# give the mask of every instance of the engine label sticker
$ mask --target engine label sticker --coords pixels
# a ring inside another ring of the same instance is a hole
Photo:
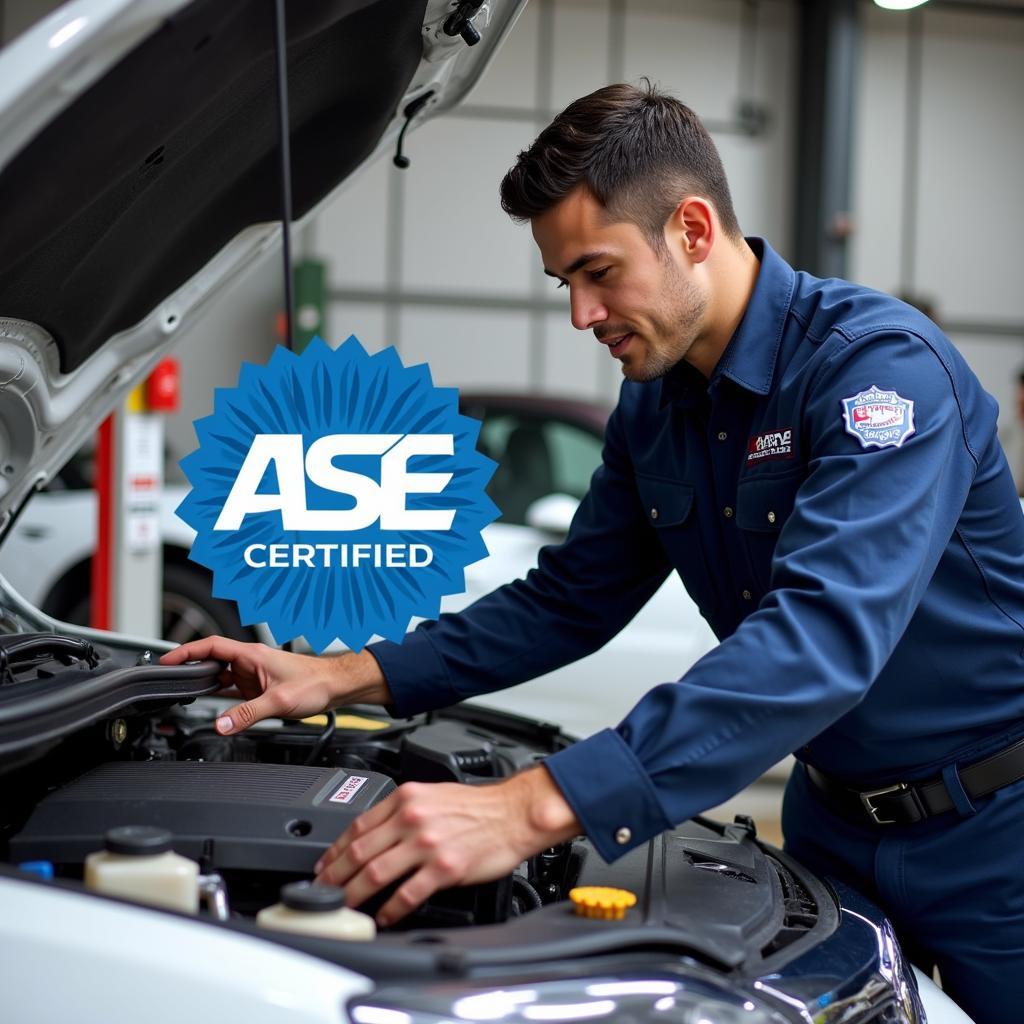
[[[750,438],[748,442],[747,463],[778,459],[793,458],[792,429],[787,427],[765,432]]]
[[[335,350],[316,337],[299,356],[280,346],[266,365],[243,364],[237,387],[216,389],[213,414],[194,422],[200,446],[180,463],[193,488],[176,511],[197,532],[190,558],[213,571],[213,595],[236,602],[243,625],[265,622],[279,644],[301,636],[317,654],[336,641],[358,651],[375,635],[400,642],[413,617],[437,618],[442,597],[464,590],[464,567],[488,555],[480,531],[499,515],[484,489],[497,464],[475,450],[480,421],[459,414],[457,389],[434,387],[426,364],[404,367],[394,347],[369,355],[354,336]]]
[[[915,433],[914,418],[914,401],[900,397],[895,391],[888,391],[873,385],[868,389],[848,398],[841,399],[846,432],[855,437],[863,447],[899,447]]]
[[[334,802],[347,804],[351,802],[354,797],[361,787],[368,781],[368,777],[352,775],[348,777],[339,789],[329,798],[329,802]]]

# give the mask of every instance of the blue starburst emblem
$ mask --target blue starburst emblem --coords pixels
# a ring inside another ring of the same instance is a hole
[[[426,364],[404,367],[393,347],[370,356],[353,336],[335,350],[316,337],[299,356],[279,347],[266,366],[243,363],[237,387],[216,389],[213,414],[194,423],[200,446],[180,463],[193,488],[176,511],[197,533],[190,557],[214,572],[213,596],[236,601],[243,625],[265,621],[278,643],[301,636],[318,653],[337,639],[357,651],[375,634],[400,642],[412,617],[437,618],[442,597],[465,590],[464,567],[488,555],[480,531],[500,514],[484,490],[497,464],[475,450],[480,422],[458,414],[457,389],[434,387]]]

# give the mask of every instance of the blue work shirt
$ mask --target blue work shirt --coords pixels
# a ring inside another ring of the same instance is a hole
[[[997,407],[953,346],[927,317],[890,297],[847,282],[794,272],[765,242],[749,240],[761,264],[751,303],[709,381],[684,361],[653,383],[626,382],[607,427],[603,458],[563,545],[542,549],[537,569],[455,614],[421,626],[400,644],[373,645],[400,715],[436,708],[538,676],[595,651],[626,625],[674,568],[721,642],[678,680],[655,685],[622,722],[546,759],[548,768],[599,852],[609,861],[660,832],[728,798],[789,752],[851,783],[925,776],[996,731],[1024,725],[1024,518],[996,431]]]

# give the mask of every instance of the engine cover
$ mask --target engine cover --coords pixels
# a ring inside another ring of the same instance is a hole
[[[41,800],[19,835],[11,840],[11,856],[16,861],[46,859],[58,864],[80,864],[89,853],[102,848],[105,831],[121,825],[147,825],[169,829],[174,836],[174,851],[198,860],[206,849],[217,869],[309,872],[320,855],[356,817],[396,788],[390,777],[369,771],[354,773],[344,769],[265,764],[174,762],[113,762],[96,768]]]

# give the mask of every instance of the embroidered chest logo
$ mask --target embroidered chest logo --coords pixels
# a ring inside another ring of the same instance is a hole
[[[792,429],[787,427],[759,434],[749,439],[746,461],[750,463],[767,460],[793,458]]]
[[[914,401],[900,397],[895,391],[884,390],[873,385],[868,389],[848,398],[841,399],[846,432],[857,438],[863,447],[899,447],[915,433],[914,416]]]

